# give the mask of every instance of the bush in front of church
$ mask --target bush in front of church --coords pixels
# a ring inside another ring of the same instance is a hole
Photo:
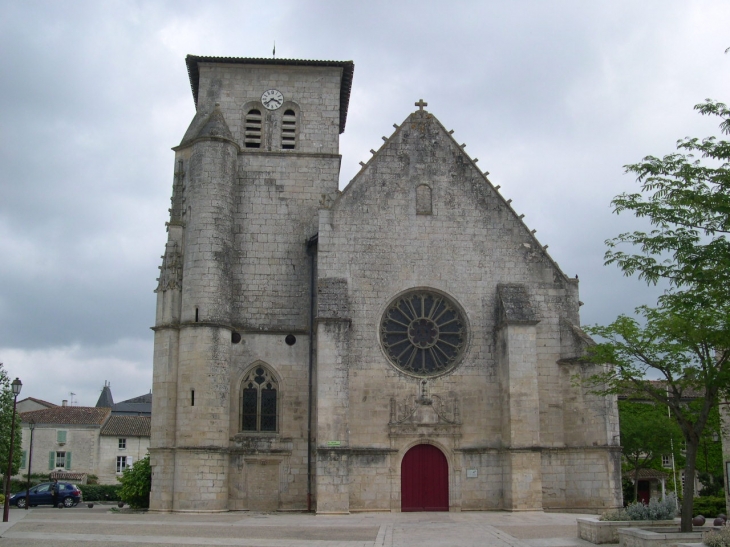
[[[125,468],[119,480],[122,484],[119,493],[119,498],[133,508],[148,508],[151,488],[151,469],[149,456],[135,462],[133,466]]]

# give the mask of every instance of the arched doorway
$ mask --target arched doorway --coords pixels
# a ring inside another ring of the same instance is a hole
[[[420,444],[411,448],[404,456],[401,465],[401,510],[405,512],[426,511],[449,511],[448,463],[444,454],[435,446],[428,444]]]

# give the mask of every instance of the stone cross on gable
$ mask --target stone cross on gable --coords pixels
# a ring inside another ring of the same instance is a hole
[[[422,111],[425,106],[428,106],[428,103],[423,101],[423,99],[419,99],[419,101],[415,103],[415,106],[418,106],[420,111]]]

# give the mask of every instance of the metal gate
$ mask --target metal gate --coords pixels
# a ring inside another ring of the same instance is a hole
[[[405,455],[401,464],[401,508],[402,512],[427,511],[449,511],[448,463],[445,456],[438,448],[429,444],[420,444],[411,448]]]

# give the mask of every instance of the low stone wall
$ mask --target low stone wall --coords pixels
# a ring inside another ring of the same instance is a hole
[[[656,521],[602,521],[597,518],[577,518],[578,537],[586,541],[596,544],[614,544],[619,543],[619,537],[618,530],[621,528],[640,528],[663,527],[671,526],[675,524],[674,520]]]
[[[650,530],[638,528],[623,528],[619,529],[619,543],[620,547],[678,547],[684,544],[693,544],[701,545],[705,533],[714,528],[711,527],[695,527],[694,532],[679,532],[677,527],[673,526],[672,529],[658,527],[654,530]]]

